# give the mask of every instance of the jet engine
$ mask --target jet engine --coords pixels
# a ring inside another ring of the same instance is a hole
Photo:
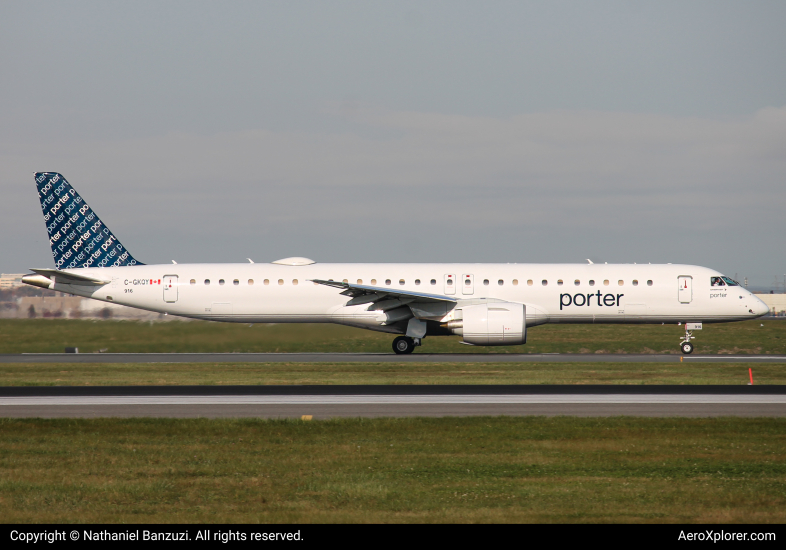
[[[457,314],[455,319],[442,325],[456,334],[462,335],[464,343],[475,345],[514,345],[526,343],[526,306],[520,303],[502,302],[495,302],[486,304],[466,306],[461,309],[461,319]]]

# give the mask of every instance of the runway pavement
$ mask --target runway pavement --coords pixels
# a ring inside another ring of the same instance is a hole
[[[756,363],[786,363],[786,356],[764,355],[697,355],[683,356],[676,354],[510,354],[497,353],[477,354],[432,354],[416,352],[410,355],[396,355],[392,353],[186,353],[73,353],[0,354],[0,363],[212,363],[235,362],[266,363],[349,363],[353,362],[374,363],[384,362],[405,363],[488,363],[531,362],[631,362],[636,363],[659,362]]]
[[[52,387],[0,387],[0,417],[243,417],[276,418],[309,416],[313,418],[403,416],[545,415],[608,416],[626,415],[641,416],[765,416],[786,417],[786,386],[442,386],[236,386]]]

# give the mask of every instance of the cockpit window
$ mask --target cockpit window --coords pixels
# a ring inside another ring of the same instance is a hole
[[[739,283],[729,278],[730,277],[722,276],[723,280],[730,286],[739,286]]]
[[[726,285],[721,277],[711,277],[711,286],[715,287],[724,286]]]

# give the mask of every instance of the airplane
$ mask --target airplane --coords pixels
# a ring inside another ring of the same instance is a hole
[[[675,264],[537,264],[452,264],[318,263],[307,258],[291,257],[267,263],[163,264],[147,265],[136,260],[60,173],[39,171],[34,175],[56,268],[37,268],[22,279],[26,284],[110,303],[194,319],[249,323],[334,323],[398,335],[392,342],[395,354],[410,354],[427,336],[460,335],[464,344],[479,346],[505,346],[526,344],[528,328],[549,323],[674,323],[686,326],[679,350],[689,355],[694,349],[692,332],[706,323],[740,321],[761,317],[769,312],[768,306],[732,279],[710,268]]]

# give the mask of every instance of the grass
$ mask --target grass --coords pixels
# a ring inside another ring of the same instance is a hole
[[[198,321],[187,322],[181,321],[161,322],[62,320],[37,319],[33,320],[0,320],[0,353],[42,353],[63,352],[65,347],[78,347],[81,352],[296,352],[352,352],[391,353],[392,335],[336,325],[293,324],[255,325]],[[428,337],[417,353],[679,353],[678,346],[684,328],[674,325],[545,325],[529,329],[527,345],[507,347],[473,347],[459,344],[460,337]],[[786,321],[758,320],[735,323],[706,325],[704,330],[696,332],[695,353],[725,354],[730,353],[755,354],[786,354]]]
[[[7,523],[202,522],[558,522],[783,523],[786,519],[786,419],[718,418],[714,419],[477,417],[469,418],[346,419],[323,421],[165,419],[21,420],[0,418],[0,518]]]
[[[392,363],[232,363],[138,363],[114,364],[0,363],[0,386],[143,385],[237,385],[430,384],[721,384],[742,385],[748,382],[748,369],[752,367],[756,384],[786,384],[786,369],[783,364],[645,363]]]
[[[312,422],[246,419],[0,419],[0,518],[7,523],[188,522],[192,523],[425,522],[461,523],[478,522],[575,522],[784,523],[786,512],[786,418],[614,418],[468,417],[460,418],[338,419]],[[785,384],[783,365],[683,363],[225,363],[91,364],[0,364],[0,385],[381,384],[745,384],[750,365],[758,384]],[[331,325],[240,325],[198,322],[149,323],[64,320],[0,321],[0,353],[60,352],[68,345],[83,351],[140,352],[388,352],[392,336]],[[551,325],[532,329],[528,346],[508,348],[472,348],[458,344],[458,338],[428,338],[424,352],[637,353],[676,351],[681,327]],[[786,323],[767,321],[708,326],[699,336],[697,353],[785,353],[782,337]]]

